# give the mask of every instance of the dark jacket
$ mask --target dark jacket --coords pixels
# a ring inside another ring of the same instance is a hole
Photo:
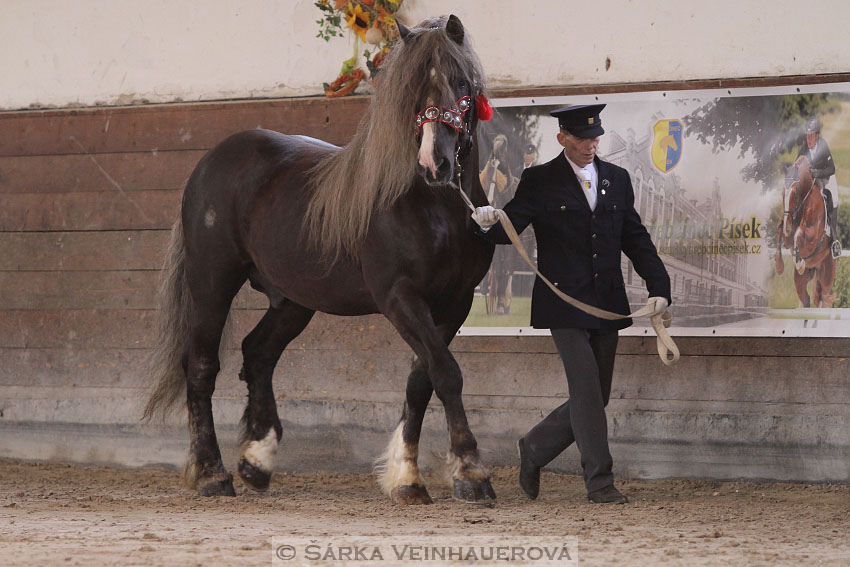
[[[798,157],[803,154],[810,159],[811,165],[811,174],[814,179],[820,179],[822,182],[822,186],[825,186],[831,176],[835,174],[835,167],[828,144],[825,139],[819,136],[813,155],[809,157],[809,149],[806,143],[803,144],[798,153]]]
[[[577,179],[565,156],[562,152],[553,161],[524,170],[514,198],[503,208],[519,233],[532,223],[537,241],[537,268],[563,292],[583,302],[609,311],[625,314],[630,312],[621,267],[621,252],[625,253],[645,282],[650,296],[659,296],[671,301],[670,278],[634,206],[634,194],[629,175],[625,169],[595,158],[598,175],[596,210],[591,211]],[[533,289],[531,323],[534,328],[580,328],[610,330],[625,328],[631,324],[631,319],[608,321],[584,313],[561,300],[537,277]],[[484,238],[498,244],[506,244],[510,241],[498,223],[485,233],[477,231]]]

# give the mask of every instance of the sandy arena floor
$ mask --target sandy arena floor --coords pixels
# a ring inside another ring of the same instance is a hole
[[[698,481],[620,481],[619,486],[633,501],[625,506],[603,506],[588,504],[580,478],[544,473],[541,499],[528,502],[515,483],[516,469],[497,469],[492,480],[500,501],[493,509],[453,502],[447,489],[433,477],[428,479],[435,505],[420,507],[397,507],[382,496],[370,475],[275,474],[270,491],[263,494],[252,493],[237,481],[237,498],[202,499],[181,486],[178,472],[157,468],[130,470],[0,461],[0,564],[7,567],[36,565],[101,566],[123,565],[281,566],[272,556],[271,537],[313,537],[328,540],[352,535],[370,539],[389,536],[415,542],[417,537],[453,537],[496,536],[505,543],[523,537],[572,537],[577,540],[580,566],[787,566],[816,565],[850,566],[850,486],[702,482]]]

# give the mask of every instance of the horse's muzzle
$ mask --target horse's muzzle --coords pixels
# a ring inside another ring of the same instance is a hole
[[[422,166],[421,164],[417,165],[417,170],[419,174],[429,186],[444,186],[452,181],[454,173],[454,169],[451,160],[443,158],[437,165],[435,174],[428,168]]]

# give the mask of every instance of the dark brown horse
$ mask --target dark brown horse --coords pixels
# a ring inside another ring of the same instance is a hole
[[[797,294],[803,307],[830,307],[835,297],[831,293],[835,272],[835,262],[830,251],[830,240],[826,232],[826,210],[821,186],[812,178],[810,160],[805,156],[799,156],[787,178],[783,193],[784,213],[779,223],[777,233],[780,239],[775,258],[776,274],[783,274],[784,264],[780,251],[783,245],[793,253],[795,264],[794,282]],[[811,298],[808,290],[808,284],[814,279],[815,283]]]
[[[261,130],[241,132],[223,141],[200,161],[185,188],[180,221],[175,225],[165,275],[167,321],[160,350],[159,380],[146,409],[146,417],[170,406],[186,391],[191,443],[185,478],[204,495],[235,495],[231,476],[223,465],[214,429],[211,400],[219,367],[219,344],[231,302],[245,281],[268,297],[270,305],[262,320],[242,341],[243,367],[240,376],[247,383],[248,395],[238,469],[246,484],[261,490],[268,486],[273,468],[273,457],[282,434],[272,383],[272,373],[285,347],[306,327],[315,311],[341,315],[385,314],[417,356],[408,380],[402,417],[380,466],[380,484],[397,503],[430,503],[417,463],[420,429],[428,402],[434,392],[444,405],[450,437],[449,465],[455,498],[471,501],[495,499],[462,405],[462,372],[447,347],[469,311],[474,290],[490,263],[494,247],[474,235],[471,217],[458,189],[464,191],[475,205],[487,204],[478,177],[476,141],[477,105],[486,106],[481,69],[460,21],[454,16],[426,20],[411,30],[401,27],[402,39],[384,64],[370,108],[349,146],[342,149],[314,139]]]

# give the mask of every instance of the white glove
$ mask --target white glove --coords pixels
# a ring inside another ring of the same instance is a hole
[[[647,302],[647,306],[653,306],[653,311],[650,316],[661,314],[666,310],[669,304],[666,298],[662,297],[649,297]]]
[[[495,208],[491,206],[485,206],[481,207],[477,207],[470,217],[485,231],[494,225],[499,221],[499,218]]]

